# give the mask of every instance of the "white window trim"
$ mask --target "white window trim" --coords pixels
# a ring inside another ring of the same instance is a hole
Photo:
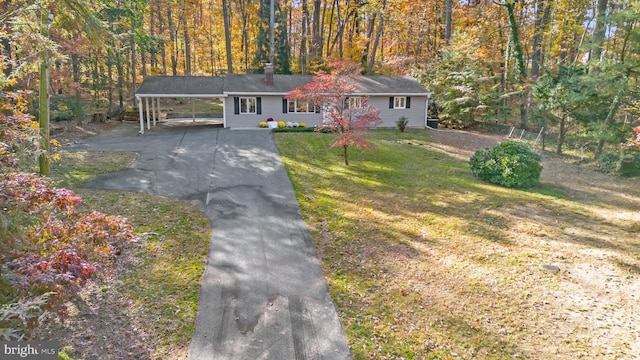
[[[257,97],[239,97],[239,114],[257,114]],[[253,103],[253,111],[243,111],[243,101],[244,103],[245,101],[247,110],[251,109],[250,102],[251,100]]]
[[[297,98],[292,100],[288,99],[287,108],[288,106],[288,112],[290,113],[305,114],[313,114],[317,111],[315,111],[315,106],[310,102],[306,102],[307,107],[307,111],[298,111],[299,107]],[[291,109],[291,104],[293,104],[293,112]]]
[[[395,96],[394,99],[394,109],[406,109],[406,96]]]
[[[352,108],[357,109],[362,108],[363,103],[362,98],[363,97],[357,96],[353,97],[350,97],[349,100],[349,107]]]

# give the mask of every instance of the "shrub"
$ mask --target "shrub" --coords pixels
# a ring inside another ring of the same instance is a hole
[[[278,121],[278,127],[280,128],[284,128],[286,125],[287,124],[283,121]]]
[[[396,124],[398,128],[401,132],[404,132],[408,124],[409,120],[405,116],[401,116],[396,122]]]
[[[306,127],[306,123],[304,122],[299,122],[299,127]]]
[[[640,176],[640,154],[628,154],[621,157],[618,162],[616,168],[616,173],[621,176],[630,177],[636,177]]]
[[[314,130],[315,132],[326,133],[333,133],[337,132],[337,128],[338,127],[327,124],[324,124],[320,126],[316,126]]]
[[[292,127],[290,128],[286,127],[284,128],[280,128],[274,129],[271,131],[276,132],[314,132],[315,130],[314,128],[310,127]]]
[[[259,127],[262,128],[266,128],[268,126],[266,121],[260,121],[259,123]]]
[[[620,159],[620,155],[619,151],[610,151],[602,154],[598,159],[596,165],[596,169],[601,172],[608,173],[615,173],[618,164]]]
[[[30,304],[31,299],[45,293],[51,293],[45,308],[53,310],[61,316],[66,312],[65,302],[76,294],[79,289],[100,269],[109,266],[127,242],[133,238],[133,229],[121,218],[96,212],[82,213],[76,207],[82,200],[71,191],[53,187],[47,179],[32,174],[10,173],[0,175],[0,208],[4,209],[0,215],[0,255],[0,284],[10,285],[0,287],[2,297],[16,304]],[[37,316],[28,321],[29,329],[37,326]],[[3,312],[2,316],[12,326],[14,322]],[[20,333],[24,328],[8,326]],[[0,323],[1,329],[6,324]]]
[[[491,183],[507,187],[521,188],[530,187],[538,183],[542,169],[540,164],[541,156],[533,151],[526,145],[522,143],[513,141],[506,141],[492,148],[486,148],[476,151],[470,160],[470,167],[473,174],[479,178]]]
[[[9,341],[22,340],[30,328],[33,328],[40,318],[45,312],[44,308],[48,302],[50,296],[56,294],[53,292],[47,292],[41,295],[33,297],[20,299],[16,302],[4,304],[0,305],[0,341]]]

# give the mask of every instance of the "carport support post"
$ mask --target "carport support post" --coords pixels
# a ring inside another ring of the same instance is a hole
[[[160,105],[160,97],[158,97],[157,99],[156,97],[157,105],[157,116],[159,122],[160,120],[160,111],[161,113],[160,108],[161,110]]]
[[[150,121],[149,104],[149,98],[147,97],[145,97],[146,113],[146,115],[147,129],[151,130],[150,129]]]
[[[144,127],[142,101],[140,97],[138,97],[137,100],[138,100],[139,116],[140,130],[140,134],[144,134]]]
[[[153,125],[154,126],[156,126],[156,113],[155,98],[151,98],[152,113]]]

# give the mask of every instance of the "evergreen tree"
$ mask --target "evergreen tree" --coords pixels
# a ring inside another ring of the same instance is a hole
[[[261,0],[259,10],[259,20],[258,31],[256,39],[256,48],[252,64],[254,71],[259,72],[263,72],[266,63],[270,62],[270,48],[269,44],[270,22],[270,0]]]
[[[278,25],[276,30],[275,39],[276,44],[275,45],[276,53],[274,59],[275,64],[274,64],[276,73],[283,74],[291,74],[290,61],[290,54],[291,56],[289,41],[288,39],[286,15],[282,9],[276,8],[276,22]]]

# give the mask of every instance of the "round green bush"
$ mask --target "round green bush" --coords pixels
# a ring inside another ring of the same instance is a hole
[[[542,165],[540,165],[541,156],[533,151],[526,145],[522,143],[513,141],[507,141],[490,148],[486,148],[476,151],[470,160],[470,167],[473,174],[481,179],[497,185],[514,188],[523,188],[530,187],[538,183],[542,169]]]

